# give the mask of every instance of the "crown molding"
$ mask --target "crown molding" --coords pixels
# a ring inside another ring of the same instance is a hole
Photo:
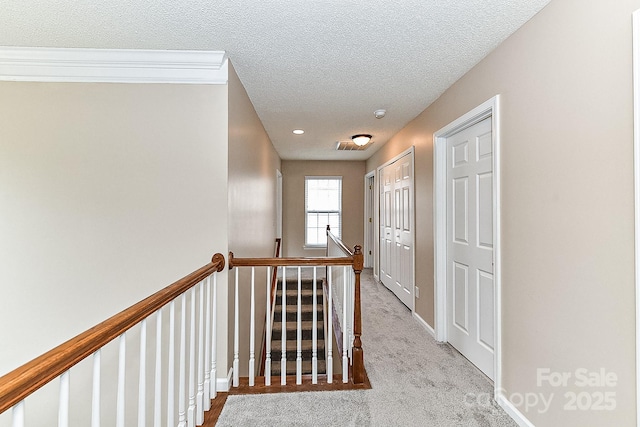
[[[156,50],[113,49],[55,48],[12,47],[0,47],[0,81],[57,82],[139,83],[208,84],[226,84],[228,80],[228,63],[225,51]]]

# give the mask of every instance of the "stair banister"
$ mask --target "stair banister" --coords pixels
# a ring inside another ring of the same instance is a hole
[[[271,273],[271,267],[268,267],[267,273],[267,277],[271,279],[270,283],[267,283],[267,295],[271,295],[270,296],[266,303],[267,305],[265,325],[265,336],[268,335],[266,331],[270,326],[273,320],[269,315],[271,311],[269,305],[273,306],[275,301],[277,278],[277,267],[273,268]],[[259,376],[265,376],[267,360],[267,340],[263,339],[261,355],[260,354]],[[282,239],[276,237],[275,242],[274,258],[279,258],[281,249]],[[270,375],[267,381],[270,383]],[[269,358],[269,366],[271,362]]]
[[[336,236],[332,233],[329,225],[327,225],[326,234],[327,232],[327,257],[329,254],[329,241],[336,245],[338,249],[352,259],[353,272],[355,277],[353,285],[354,298],[353,299],[353,336],[354,334],[353,346],[351,350],[352,358],[352,377],[354,384],[361,384],[365,382],[364,359],[361,338],[362,327],[361,316],[360,286],[360,278],[364,263],[364,257],[362,253],[362,249],[360,245],[356,245],[352,251]],[[346,334],[346,328],[344,328],[343,334]],[[346,302],[342,303],[346,306]]]
[[[344,319],[348,319],[346,313],[351,316],[348,323],[343,319],[344,324],[353,322],[352,330],[348,336],[353,339],[352,346],[349,350],[351,361],[347,359],[346,345],[342,345],[341,353],[343,360],[343,382],[348,382],[350,377],[353,384],[365,384],[366,380],[361,338],[362,330],[360,296],[360,274],[363,268],[364,259],[360,246],[355,246],[353,252],[346,247],[343,242],[329,232],[328,235],[337,245],[344,256],[273,258],[245,258],[235,257],[233,253],[229,252],[229,269],[244,267],[268,267],[274,269],[272,273],[279,267],[283,267],[282,305],[286,306],[286,289],[287,267],[295,267],[298,272],[297,305],[296,360],[296,369],[295,384],[301,384],[300,333],[300,294],[300,267],[331,267],[339,266],[350,267],[347,271],[353,271],[353,275],[349,273],[350,281],[348,285],[348,290],[343,288],[343,292],[350,295],[347,304],[343,304]],[[286,352],[294,349],[286,347],[285,327],[282,331],[280,339],[280,385],[284,387],[287,383],[286,370]],[[329,297],[327,301],[329,308],[328,322],[330,326],[325,325],[325,333],[332,333],[332,278],[331,269],[327,268],[327,288],[329,292]],[[326,381],[329,385],[333,378],[331,345],[333,340],[325,335],[327,342],[326,372],[328,373]],[[312,350],[312,384],[317,384],[317,350],[314,343]],[[238,317],[238,301],[236,295],[234,319],[234,330],[239,330]],[[264,379],[265,386],[271,386],[270,372],[265,372]],[[234,342],[234,363],[238,359],[237,344]],[[267,325],[265,340],[271,340],[270,330]],[[266,364],[270,365],[272,353],[268,351],[269,357],[265,358]],[[282,313],[281,325],[285,323],[285,312],[283,308]],[[317,329],[317,319],[313,318],[313,330]],[[312,300],[316,302],[315,286]],[[317,337],[313,333],[312,342],[316,342]],[[267,298],[271,299],[272,292],[267,292]],[[267,313],[271,314],[269,310],[270,305],[267,301]],[[356,301],[351,301],[351,294],[355,297]],[[234,369],[234,380],[238,370]],[[315,283],[315,272],[314,268],[313,274]],[[254,384],[251,377],[249,383]],[[267,279],[270,275],[267,270]],[[316,309],[314,304],[314,314]]]
[[[94,355],[94,372],[99,371],[100,349],[118,337],[121,343],[120,353],[124,355],[124,334],[133,327],[139,324],[166,305],[173,304],[174,300],[199,284],[216,272],[221,272],[226,264],[223,254],[216,253],[212,258],[211,262],[192,273],[86,331],[3,376],[0,379],[0,413],[14,407],[14,425],[20,425],[24,420],[24,399],[54,379],[66,375],[71,368],[89,356]],[[99,419],[99,409],[94,398],[93,405],[97,413],[91,414],[95,422]],[[61,379],[64,394],[66,394],[66,378]],[[66,407],[61,407],[61,416],[66,419]],[[93,385],[94,390],[100,386],[99,379]],[[124,420],[118,416],[120,425]],[[139,419],[146,417],[143,412]],[[63,404],[67,404],[65,396]]]
[[[363,269],[364,260],[360,245],[356,245],[354,249],[354,262],[353,267],[355,275],[355,279],[354,290],[355,294],[354,303],[354,328],[353,332],[355,337],[354,339],[352,353],[353,360],[352,364],[353,376],[353,382],[356,384],[361,384],[365,381],[364,358],[361,340],[362,325],[361,318],[361,304],[360,283],[361,273]]]

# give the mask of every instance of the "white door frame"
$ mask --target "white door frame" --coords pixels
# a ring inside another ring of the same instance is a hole
[[[633,12],[633,100],[634,106],[633,110],[634,124],[634,204],[635,230],[634,241],[635,247],[635,284],[636,306],[636,400],[637,422],[640,422],[640,10]]]
[[[379,187],[380,183],[379,178],[379,169],[368,172],[368,174],[374,174],[374,189],[373,193],[374,199],[374,210],[373,214],[374,228],[373,257],[373,279],[380,282],[380,270],[379,259],[380,249],[379,245],[380,241],[379,231],[380,223],[380,212]]]
[[[436,339],[443,342],[447,340],[447,264],[447,222],[446,160],[447,156],[446,143],[448,137],[488,117],[492,117],[493,171],[493,240],[494,282],[495,288],[494,299],[495,315],[494,324],[495,336],[494,359],[494,389],[496,401],[501,393],[502,380],[501,375],[501,353],[502,347],[501,336],[501,259],[500,252],[501,248],[500,209],[501,204],[500,191],[500,138],[499,115],[499,94],[492,98],[441,129],[434,133],[434,226],[435,246],[434,250],[435,294],[435,327]]]
[[[375,207],[374,203],[375,197],[374,197],[376,188],[375,183],[375,172],[371,171],[365,175],[364,182],[365,199],[364,214],[364,268],[370,268],[374,266],[374,259],[375,249],[374,251],[375,242],[370,237],[372,233],[375,238],[375,229],[371,231],[371,227],[375,227],[374,216]],[[368,222],[370,218],[372,222]],[[369,188],[370,185],[373,188]]]
[[[374,194],[376,198],[375,233],[376,242],[375,246],[377,250],[375,253],[376,261],[376,265],[378,276],[376,279],[380,281],[379,275],[380,263],[379,259],[380,253],[379,242],[380,238],[379,234],[380,214],[379,179],[380,173],[385,167],[394,163],[403,157],[410,154],[411,156],[412,180],[412,186],[413,208],[410,213],[410,219],[412,226],[412,256],[413,260],[412,283],[413,283],[412,302],[410,309],[413,315],[415,314],[416,284],[415,278],[416,264],[416,248],[416,226],[415,217],[416,203],[415,199],[416,189],[415,178],[416,174],[415,165],[415,147],[411,146],[410,148],[402,152],[383,164],[377,167],[375,174],[375,189]]]

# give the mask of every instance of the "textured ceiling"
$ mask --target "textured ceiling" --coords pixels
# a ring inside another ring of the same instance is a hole
[[[549,0],[221,0],[27,0],[1,0],[0,5],[0,45],[11,46],[222,50],[227,52],[276,148],[283,159],[365,159],[425,108],[494,48],[547,4]],[[357,133],[371,133],[374,137],[372,146],[367,151],[335,151],[336,142]],[[387,116],[379,120],[374,118],[373,110],[387,108]],[[290,131],[300,127],[307,132],[299,137]]]

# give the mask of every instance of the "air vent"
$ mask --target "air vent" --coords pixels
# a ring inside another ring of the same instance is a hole
[[[369,146],[373,144],[371,143],[367,144],[364,146],[359,146],[349,139],[348,141],[338,141],[336,144],[336,150],[339,151],[363,151],[369,148]]]

